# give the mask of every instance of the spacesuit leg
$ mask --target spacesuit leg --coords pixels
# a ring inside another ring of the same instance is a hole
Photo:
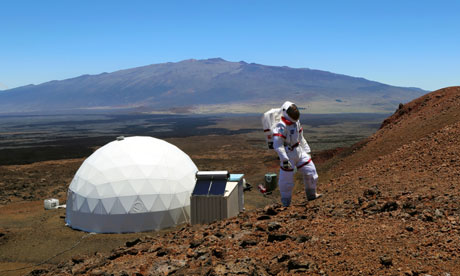
[[[318,176],[315,165],[314,164],[311,160],[308,164],[300,168],[299,171],[302,173],[304,182],[305,192],[308,200],[313,200],[322,196],[321,194],[317,194],[316,192],[317,186]]]
[[[290,206],[292,196],[292,192],[294,185],[294,171],[287,171],[280,169],[279,178],[278,184],[281,196],[281,200],[282,204],[286,207]]]

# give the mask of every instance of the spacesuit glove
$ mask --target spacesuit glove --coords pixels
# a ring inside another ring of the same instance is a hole
[[[293,169],[292,166],[288,160],[284,161],[283,161],[281,165],[282,168],[286,170],[291,170]]]

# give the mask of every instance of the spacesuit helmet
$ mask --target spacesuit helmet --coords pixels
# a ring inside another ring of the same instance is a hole
[[[285,117],[289,120],[293,122],[299,121],[300,113],[298,108],[294,103],[287,101],[283,104],[282,109],[284,118]]]

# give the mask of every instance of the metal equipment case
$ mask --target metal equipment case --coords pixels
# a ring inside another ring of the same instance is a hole
[[[238,178],[233,177],[226,171],[212,171],[208,172],[197,172],[196,178],[197,178],[195,187],[190,199],[191,203],[191,224],[202,224],[237,216],[240,211],[240,202],[242,201],[240,198],[239,184],[242,180],[242,175],[238,175]]]

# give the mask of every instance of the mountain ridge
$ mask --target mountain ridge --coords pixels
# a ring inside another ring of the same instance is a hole
[[[204,60],[191,59],[182,61],[154,64],[91,75],[87,74],[63,80],[55,80],[36,85],[30,85],[7,90],[0,92],[0,109],[3,113],[14,112],[76,110],[131,108],[140,108],[154,112],[162,112],[185,107],[193,113],[212,113],[216,110],[225,110],[231,112],[261,111],[288,98],[302,105],[307,105],[316,113],[339,112],[384,112],[393,111],[398,103],[408,101],[427,92],[418,88],[397,87],[361,78],[319,70],[306,68],[293,68],[285,66],[270,66],[253,63],[239,62],[230,62],[220,58],[213,58]]]

